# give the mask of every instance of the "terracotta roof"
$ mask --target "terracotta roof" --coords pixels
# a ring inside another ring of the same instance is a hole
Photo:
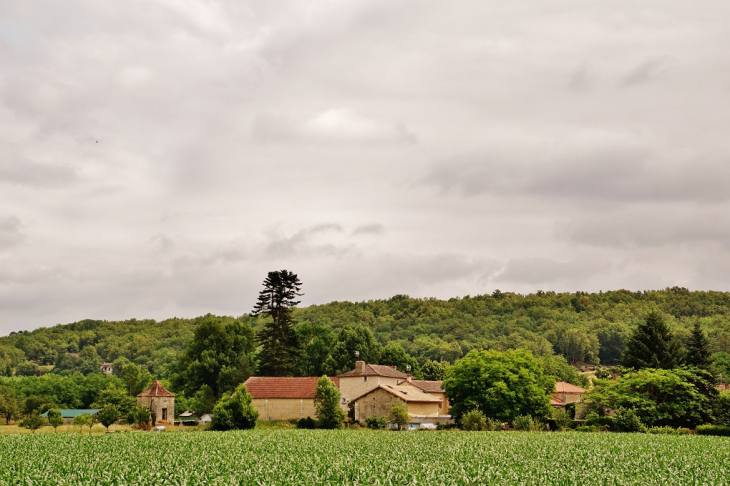
[[[406,402],[417,402],[440,403],[443,401],[442,400],[424,392],[417,388],[412,386],[402,386],[390,385],[384,384],[386,385],[380,385],[352,400],[355,401],[379,389],[382,389]]]
[[[337,376],[342,377],[373,376],[380,376],[406,379],[408,375],[399,371],[394,367],[390,366],[380,365],[365,364],[364,369],[362,373],[357,373],[355,369]]]
[[[586,392],[586,390],[580,387],[571,384],[566,382],[556,382],[555,387],[555,391],[558,393],[572,393],[581,394]]]
[[[411,380],[411,384],[416,387],[427,393],[446,393],[442,385],[442,381],[416,380]]]
[[[318,377],[251,377],[244,383],[251,396],[256,399],[263,398],[279,398],[310,399],[314,398]],[[336,377],[330,377],[334,384],[339,387],[339,379]]]
[[[139,397],[174,397],[175,395],[164,388],[164,386],[156,379],[149,388],[136,396]]]
[[[563,401],[557,398],[553,397],[551,397],[551,406],[562,406],[560,407],[567,405]]]

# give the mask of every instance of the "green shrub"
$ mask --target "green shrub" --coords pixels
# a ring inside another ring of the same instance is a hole
[[[620,407],[616,412],[614,419],[614,426],[612,430],[618,432],[639,432],[646,433],[646,426],[641,421],[634,409],[631,409]]]
[[[302,418],[296,421],[296,428],[301,429],[316,429],[317,427],[317,422],[311,417],[305,417],[307,418]]]
[[[552,413],[552,421],[556,430],[564,430],[572,428],[573,424],[573,420],[569,413],[564,410],[558,409],[554,409]]]
[[[697,427],[696,432],[699,435],[728,436],[730,436],[730,426],[716,425],[702,425]]]
[[[651,427],[647,429],[647,433],[652,434],[658,434],[675,435],[677,430],[673,428],[668,426],[654,426],[656,427]]]
[[[607,427],[598,425],[596,426],[585,425],[581,425],[575,428],[575,430],[579,432],[608,432],[609,429]]]
[[[487,423],[485,415],[480,411],[475,409],[468,412],[463,415],[461,421],[461,429],[468,431],[483,431],[487,429]]]
[[[592,412],[587,414],[585,418],[585,425],[590,426],[596,426],[605,427],[606,429],[613,430],[615,421],[614,417],[608,416],[599,416],[596,412]]]
[[[512,423],[512,427],[516,430],[521,431],[533,431],[542,430],[544,426],[541,422],[535,419],[529,415],[523,415],[515,418]]]
[[[387,422],[384,417],[376,416],[373,416],[366,418],[365,423],[367,428],[372,429],[385,429]]]
[[[499,431],[503,430],[503,423],[497,419],[487,418],[486,421],[486,430],[491,431]]]

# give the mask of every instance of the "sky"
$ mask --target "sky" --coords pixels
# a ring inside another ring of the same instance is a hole
[[[510,2],[403,0],[340,1],[202,0],[4,0],[0,4],[0,334],[86,319],[194,317],[208,313],[237,316],[250,311],[268,271],[287,269],[300,275],[304,305],[388,298],[394,295],[446,298],[494,292],[642,290],[681,286],[696,290],[730,290],[730,38],[728,2],[555,0]]]

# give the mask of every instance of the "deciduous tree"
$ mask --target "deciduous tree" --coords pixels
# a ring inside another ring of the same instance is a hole
[[[481,410],[487,417],[510,421],[519,415],[546,416],[550,411],[550,396],[555,382],[553,378],[544,374],[544,369],[528,350],[488,351],[479,351],[473,350],[447,370],[443,385],[452,408],[451,411],[457,421],[468,411],[476,409]]]
[[[320,428],[329,429],[338,429],[342,427],[345,415],[340,406],[341,395],[337,387],[327,376],[322,376],[317,382],[314,398],[315,414]]]
[[[109,427],[117,421],[120,417],[119,411],[116,406],[111,404],[106,404],[97,414],[98,419],[101,424],[109,431]]]
[[[25,417],[19,424],[20,426],[28,429],[35,433],[35,431],[46,424],[46,419],[37,413],[33,413]]]
[[[54,434],[57,430],[57,426],[58,427],[63,424],[64,421],[62,417],[61,411],[55,408],[47,411],[47,418],[49,425],[54,428]]]
[[[255,427],[259,415],[252,405],[252,397],[248,392],[244,384],[240,384],[231,396],[224,395],[215,407],[213,411],[210,429],[214,430],[251,429]]]

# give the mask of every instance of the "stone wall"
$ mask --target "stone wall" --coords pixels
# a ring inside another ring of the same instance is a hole
[[[174,397],[137,397],[137,403],[139,406],[143,406],[147,408],[156,415],[156,421],[158,424],[162,422],[172,424],[174,421],[175,411],[174,407],[175,399]]]
[[[259,412],[259,420],[297,420],[301,418],[311,417],[315,419],[315,408],[313,399],[287,399],[273,398],[265,399],[261,398],[259,399],[253,399],[252,404],[255,409]]]

